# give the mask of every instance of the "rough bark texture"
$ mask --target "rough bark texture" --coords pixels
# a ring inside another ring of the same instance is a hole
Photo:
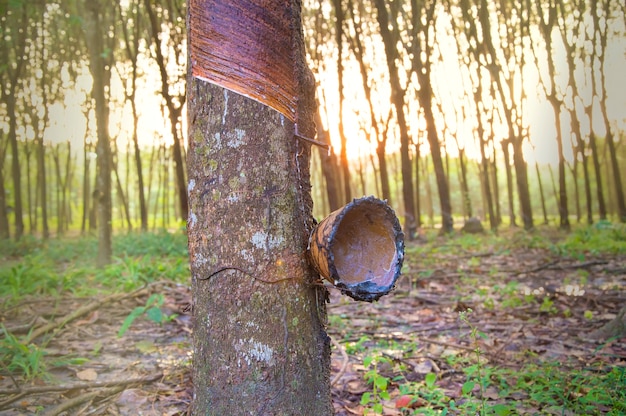
[[[192,282],[194,329],[194,356],[193,375],[195,390],[191,410],[193,415],[326,415],[334,413],[330,397],[330,340],[325,331],[327,291],[314,283],[318,276],[308,264],[306,254],[308,239],[314,225],[309,174],[310,144],[295,137],[296,123],[301,137],[315,137],[315,80],[306,66],[299,0],[255,1],[244,2],[191,2],[189,8],[190,75],[188,79],[189,119],[189,209],[188,230]],[[252,68],[233,83],[223,78],[214,59],[205,59],[208,52],[229,60],[225,68]],[[279,66],[284,71],[267,70],[263,60],[273,53],[277,45],[289,45]],[[275,97],[291,97],[293,92],[297,98],[295,108],[285,104]],[[261,94],[249,77],[272,90],[271,94]],[[237,15],[220,16],[219,11],[239,7]],[[234,27],[221,25],[220,17],[228,18]],[[229,48],[224,47],[214,39],[225,39]],[[234,30],[238,35],[224,38]]]
[[[307,202],[309,149],[294,139],[293,124],[280,114],[266,106],[215,85],[192,79],[190,86],[189,185],[190,214],[188,226],[194,300],[194,370],[195,398],[192,409],[194,415],[258,414],[263,415],[324,415],[332,413],[329,383],[330,340],[323,328],[325,291],[311,284],[315,278],[304,256],[310,226],[311,204]]]

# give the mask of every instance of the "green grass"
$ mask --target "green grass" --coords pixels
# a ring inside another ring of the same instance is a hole
[[[22,301],[35,296],[56,299],[63,297],[73,297],[104,296],[108,294],[130,292],[152,282],[163,280],[178,282],[189,282],[189,275],[186,234],[182,232],[171,233],[163,231],[155,233],[133,233],[116,235],[113,240],[113,261],[104,268],[96,268],[97,242],[96,237],[80,237],[43,240],[28,236],[18,241],[0,241],[0,306],[7,309],[18,307]],[[47,358],[45,346],[26,341],[29,336],[19,337],[9,332],[4,325],[0,325],[0,371],[19,376],[24,380],[48,378],[48,369],[59,365],[78,364],[85,359],[78,357],[64,356],[60,358]],[[158,324],[165,322],[174,316],[165,316],[161,309],[164,299],[162,294],[156,293],[149,298],[144,307],[137,308],[120,325],[119,336],[123,335],[136,318],[143,316]]]
[[[478,349],[472,354],[456,354],[443,358],[451,370],[463,376],[459,394],[454,394],[445,386],[448,381],[433,372],[416,379],[408,376],[408,367],[400,361],[389,359],[389,350],[394,356],[411,357],[421,344],[417,339],[376,341],[365,335],[349,332],[350,322],[346,315],[330,315],[331,326],[355,340],[345,342],[345,350],[364,365],[363,377],[369,388],[360,398],[369,413],[381,414],[383,402],[404,397],[407,406],[400,410],[405,414],[441,415],[450,414],[510,415],[524,409],[540,409],[547,414],[624,414],[626,410],[626,370],[622,367],[608,368],[592,364],[583,367],[548,361],[529,360],[517,368],[492,365],[482,360]],[[0,304],[15,305],[28,296],[80,296],[130,291],[160,279],[182,282],[189,280],[186,236],[183,232],[171,233],[164,232],[115,235],[113,243],[114,261],[102,269],[96,268],[97,240],[92,236],[48,240],[26,237],[18,242],[0,241]],[[569,233],[543,229],[532,231],[508,230],[493,234],[440,237],[434,232],[427,234],[427,244],[412,244],[407,247],[407,267],[417,280],[430,278],[449,252],[465,256],[468,268],[481,268],[481,258],[475,254],[491,251],[501,253],[522,249],[540,248],[559,256],[584,259],[587,254],[626,255],[626,226],[617,224],[602,223],[591,227],[580,227]],[[483,300],[482,308],[504,311],[532,303],[537,310],[550,314],[557,313],[550,299],[521,293],[520,284],[512,279],[487,289],[479,287],[480,279],[463,271],[459,278],[460,284],[475,287],[474,295]],[[47,369],[55,364],[47,359],[44,348],[23,341],[0,326],[0,361],[5,370],[21,374],[26,379],[45,377]],[[120,323],[120,336],[138,316],[144,315],[155,322],[162,322],[169,318],[160,314],[161,297],[155,296]],[[472,345],[484,336],[476,325],[465,319]],[[584,285],[588,277],[584,270],[567,278]],[[482,271],[492,278],[502,272],[493,268]],[[490,401],[484,400],[485,392],[489,392]]]
[[[55,239],[44,241],[28,236],[16,243],[4,241],[0,243],[0,300],[10,304],[17,303],[26,296],[57,296],[69,293],[78,296],[88,296],[97,293],[110,293],[116,291],[129,291],[151,282],[161,279],[176,281],[184,281],[189,278],[186,235],[182,232],[172,233],[163,231],[155,233],[133,233],[116,235],[113,240],[113,262],[103,268],[97,268],[94,263],[97,256],[97,239],[93,237],[82,237]]]
[[[538,414],[599,414],[622,415],[626,410],[626,367],[607,368],[590,366],[582,369],[572,367],[565,363],[546,361],[529,363],[517,369],[487,365],[477,357],[447,357],[452,368],[465,374],[465,381],[461,384],[460,395],[451,394],[447,387],[449,383],[442,380],[434,373],[427,373],[422,380],[411,381],[407,378],[410,372],[403,364],[388,358],[382,346],[369,346],[363,353],[361,361],[365,369],[363,377],[370,389],[362,394],[361,403],[366,409],[365,414],[383,414],[383,402],[407,403],[402,412],[406,415],[510,415],[524,413],[533,414],[533,409],[541,409]],[[400,350],[412,351],[413,342],[406,345],[399,345]],[[398,391],[391,397],[392,386]],[[489,400],[484,399],[489,391]],[[385,370],[380,370],[382,363]]]
[[[515,363],[493,363],[481,355],[480,341],[489,336],[479,330],[480,323],[473,323],[461,312],[460,319],[473,352],[456,352],[441,358],[447,373],[458,376],[442,376],[433,372],[417,377],[402,361],[411,359],[419,349],[420,340],[404,339],[391,346],[389,340],[381,341],[355,333],[353,338],[359,341],[344,342],[345,351],[363,365],[362,377],[368,388],[360,398],[365,414],[384,414],[383,405],[399,408],[403,415],[456,415],[575,414],[598,415],[626,415],[626,368],[608,365],[602,362],[584,365],[574,356],[570,363],[537,356],[531,351],[520,351],[520,359]],[[600,222],[592,226],[577,226],[569,233],[552,228],[540,227],[529,232],[519,229],[503,229],[498,234],[438,236],[437,230],[428,231],[423,242],[407,245],[404,273],[418,281],[431,278],[437,270],[446,269],[446,262],[458,262],[456,289],[460,301],[470,301],[484,310],[511,313],[518,307],[530,314],[529,323],[536,316],[561,316],[566,318],[575,313],[583,320],[593,319],[593,311],[560,309],[554,299],[541,293],[529,293],[510,271],[520,270],[516,264],[500,264],[484,267],[479,253],[512,254],[519,250],[536,250],[547,258],[537,257],[539,264],[553,258],[582,261],[591,256],[613,256],[626,254],[626,225]],[[580,269],[569,273],[563,283],[584,286],[588,283],[590,271]],[[456,382],[457,390],[450,388]]]

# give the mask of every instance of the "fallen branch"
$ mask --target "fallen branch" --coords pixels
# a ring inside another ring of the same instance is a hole
[[[476,348],[464,346],[462,345],[444,342],[426,338],[418,337],[414,338],[420,341],[426,343],[457,349],[463,350],[471,352],[475,352]],[[482,354],[485,351],[481,351]]]
[[[608,264],[608,261],[602,260],[594,260],[586,262],[572,264],[568,265],[559,265],[552,267],[547,268],[553,270],[578,269],[581,269],[586,268],[597,265],[603,265]]]
[[[73,398],[62,403],[44,414],[44,416],[56,416],[74,407],[87,402],[92,401],[96,398],[100,396],[108,397],[118,393],[124,390],[126,388],[123,386],[116,386],[103,391],[103,390],[96,391],[87,393]]]
[[[332,387],[342,376],[345,372],[347,368],[347,366],[349,362],[349,358],[344,348],[333,338],[331,338],[331,340],[334,346],[340,351],[344,361],[343,362],[339,372],[335,375],[330,383]]]
[[[156,373],[148,376],[115,381],[98,381],[76,384],[52,386],[54,385],[34,386],[25,387],[10,389],[0,389],[0,395],[21,394],[21,393],[30,394],[35,394],[51,392],[87,389],[120,386],[126,386],[132,384],[140,384],[152,382],[163,377],[163,373]]]
[[[554,260],[543,264],[532,269],[528,270],[518,271],[515,273],[513,273],[513,276],[516,276],[522,274],[534,273],[542,270],[547,269],[554,265],[558,263],[558,260]]]
[[[564,265],[559,264],[559,260],[555,260],[546,263],[529,270],[514,272],[514,276],[521,274],[535,273],[539,271],[546,270],[556,270],[579,269],[583,269],[598,265],[603,265],[608,264],[608,261],[602,260],[593,260],[585,262],[572,264]]]
[[[130,293],[117,293],[107,296],[102,299],[94,301],[77,309],[71,313],[42,326],[34,330],[26,336],[23,341],[26,345],[35,339],[51,330],[58,328],[62,328],[66,324],[99,308],[106,303],[118,301],[128,298],[136,297],[148,289],[149,286],[145,286]]]

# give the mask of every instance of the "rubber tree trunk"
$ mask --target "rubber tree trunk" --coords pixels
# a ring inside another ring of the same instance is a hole
[[[97,130],[97,143],[96,147],[97,159],[96,188],[94,192],[94,198],[97,204],[98,250],[97,265],[102,267],[111,262],[112,253],[112,230],[111,159],[110,139],[108,129],[108,109],[105,91],[108,87],[109,76],[105,74],[106,66],[103,41],[101,37],[104,18],[106,14],[103,5],[99,0],[87,3],[86,7],[84,28],[89,49],[89,67],[93,80],[92,94],[94,98]]]
[[[217,27],[227,18],[230,25],[237,25],[251,5],[246,2],[210,2],[192,1],[188,10],[191,73],[188,78],[189,144],[187,156],[189,209],[188,230],[193,303],[194,359],[192,373],[195,391],[191,409],[192,415],[333,415],[330,391],[330,340],[325,330],[327,291],[315,282],[318,277],[306,259],[307,240],[314,226],[309,173],[310,143],[295,137],[295,123],[281,110],[275,110],[263,101],[269,97],[260,95],[257,101],[199,77],[195,71],[202,72],[203,53],[215,53],[224,42],[229,42],[235,55],[242,51],[240,42],[231,36],[210,49],[203,42],[213,42],[215,38],[206,35],[208,25],[215,24],[213,34],[230,27]],[[284,81],[296,83],[298,132],[309,138],[314,136],[314,79],[305,67],[300,15],[301,3],[297,0],[256,2],[256,12],[250,16],[252,25],[266,18],[296,31],[286,30],[274,38],[249,30],[249,25],[243,23],[239,36],[247,42],[243,47],[263,48],[255,42],[271,39],[270,45],[289,44],[287,56],[293,63],[284,60],[275,64],[285,65]],[[246,68],[262,66],[263,54],[245,55],[236,58],[250,61]],[[244,88],[251,79],[247,73],[233,86],[253,96],[258,90]],[[222,74],[211,67],[206,79],[217,79]],[[222,13],[227,8],[237,9],[239,13]],[[233,77],[220,81],[229,83]],[[260,81],[259,88],[268,85]]]
[[[377,19],[385,50],[386,61],[389,73],[389,80],[391,91],[391,100],[396,112],[396,117],[400,134],[400,143],[402,182],[402,194],[404,207],[405,223],[405,233],[409,239],[415,238],[417,231],[417,223],[415,217],[415,210],[413,190],[412,171],[412,166],[409,154],[409,140],[408,125],[405,118],[404,107],[404,100],[405,92],[401,85],[397,67],[398,51],[394,43],[393,34],[389,29],[390,19],[384,0],[374,0],[373,3],[377,12]]]
[[[308,152],[293,136],[293,125],[277,112],[262,104],[214,85],[193,79],[190,85],[189,186],[190,215],[188,225],[194,311],[194,356],[193,375],[195,391],[192,413],[206,415],[282,414],[321,415],[332,414],[329,384],[329,339],[324,329],[325,309],[325,291],[311,284],[315,277],[304,258],[308,236],[306,229],[311,206],[302,202],[308,198]]]

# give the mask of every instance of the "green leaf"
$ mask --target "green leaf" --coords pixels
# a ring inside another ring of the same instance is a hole
[[[469,394],[473,389],[475,385],[475,382],[473,381],[468,381],[464,383],[462,387],[462,393],[465,394]]]
[[[382,414],[383,412],[383,405],[381,403],[377,403],[373,406],[373,410],[374,412]]]
[[[363,405],[367,405],[371,400],[371,392],[364,392],[361,398],[360,404]]]
[[[156,323],[162,323],[164,319],[164,316],[160,308],[155,306],[147,310],[146,313],[149,319]]]
[[[383,391],[386,390],[388,382],[388,380],[387,378],[382,376],[379,376],[375,378],[374,382],[376,387]]]
[[[436,374],[434,373],[427,373],[425,377],[425,383],[427,387],[431,388],[434,386],[436,379]]]
[[[364,367],[369,367],[372,361],[373,361],[373,357],[371,356],[366,356],[365,358],[364,356],[363,363]]]
[[[118,332],[118,337],[122,337],[129,328],[133,321],[139,316],[145,312],[145,307],[136,307],[125,319],[119,331]]]
[[[494,413],[498,416],[507,416],[512,413],[512,407],[504,404],[497,404],[491,407],[491,408]]]

